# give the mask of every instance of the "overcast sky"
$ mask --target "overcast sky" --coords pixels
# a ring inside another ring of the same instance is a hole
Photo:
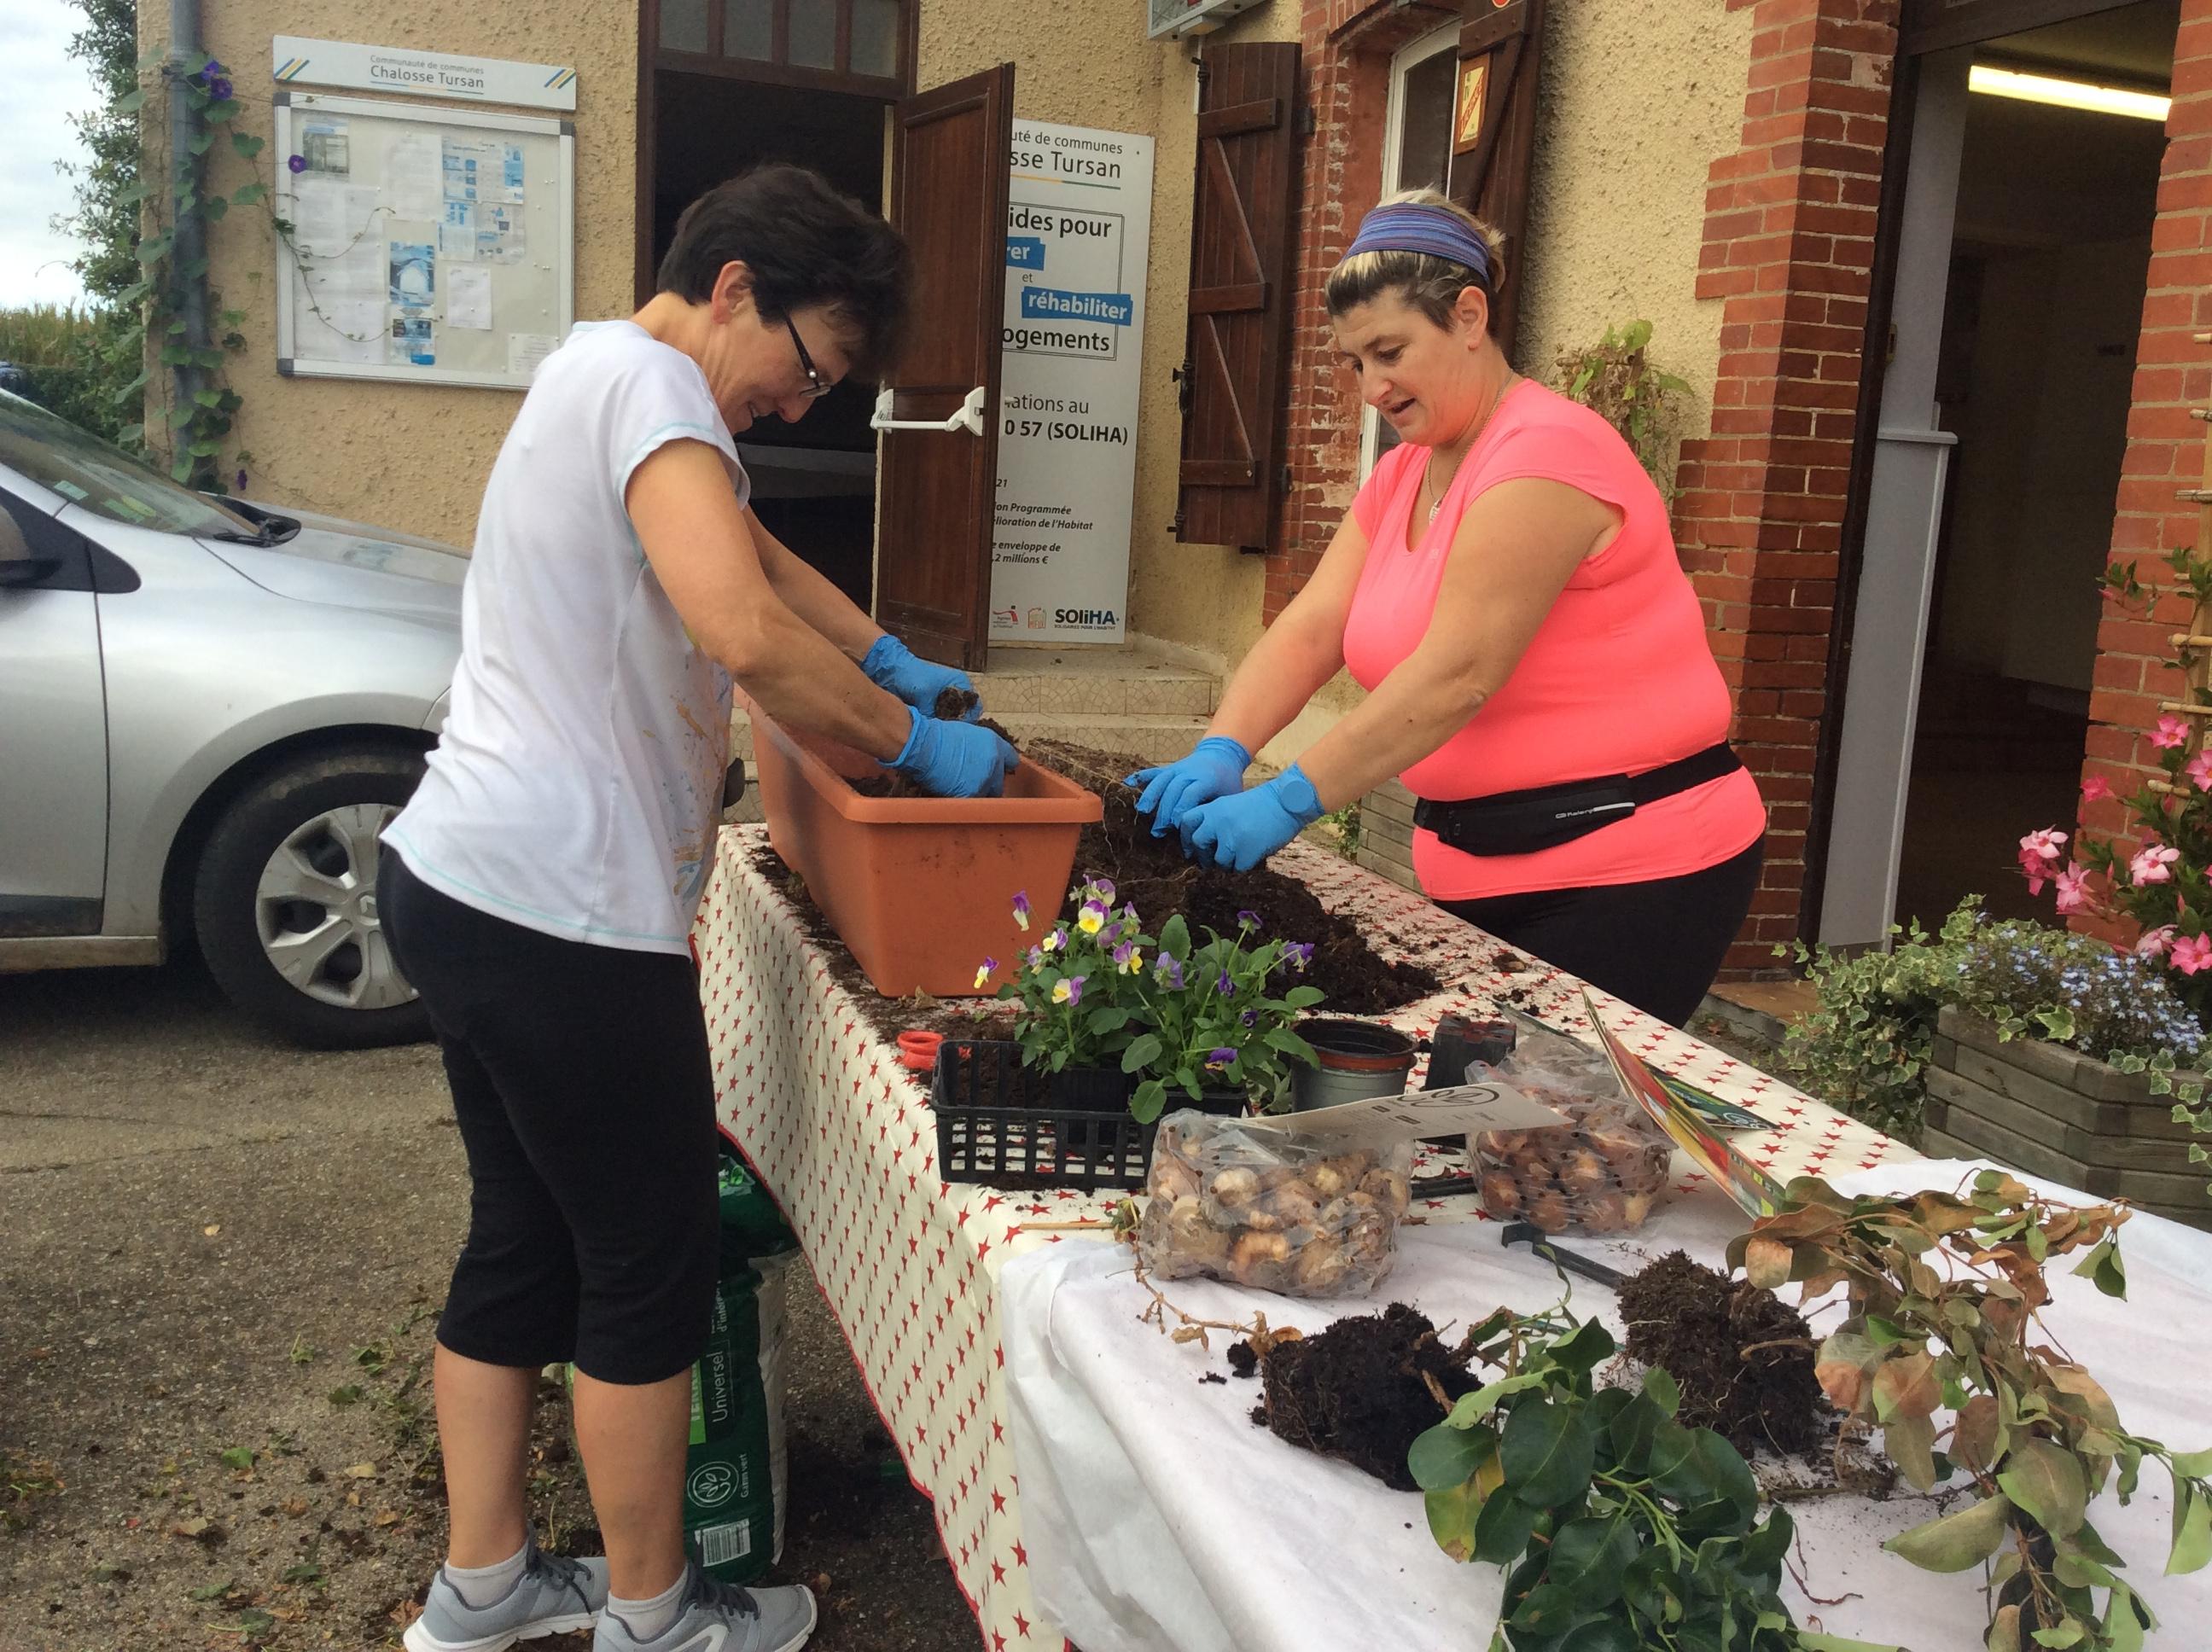
[[[76,136],[65,117],[88,109],[94,102],[94,91],[83,65],[66,56],[69,39],[82,25],[83,13],[65,0],[0,0],[0,60],[8,65],[7,93],[0,100],[0,307],[45,301],[63,303],[82,296],[77,276],[65,265],[79,249],[75,240],[50,228],[50,220],[73,205],[70,180],[55,170],[58,160],[82,160]]]

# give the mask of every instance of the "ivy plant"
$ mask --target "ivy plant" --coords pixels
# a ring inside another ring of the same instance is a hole
[[[1650,320],[1639,319],[1607,329],[1595,345],[1565,352],[1556,361],[1556,384],[1568,398],[1597,411],[1621,434],[1664,495],[1672,495],[1670,463],[1680,423],[1680,403],[1692,390],[1686,381],[1655,366],[1646,353],[1654,330]]]
[[[1794,1535],[1790,1515],[1777,1506],[1760,1517],[1760,1497],[1747,1461],[1719,1433],[1678,1423],[1679,1388],[1663,1368],[1647,1370],[1640,1390],[1596,1387],[1593,1373],[1615,1352],[1614,1338],[1596,1319],[1576,1321],[1561,1308],[1525,1317],[1501,1308],[1468,1333],[1480,1359],[1504,1375],[1455,1402],[1444,1421],[1417,1437],[1407,1467],[1423,1491],[1431,1535],[1455,1559],[1493,1563],[1507,1570],[1492,1652],[1638,1652],[1638,1649],[1741,1649],[1745,1652],[1841,1652],[1864,1643],[1798,1630],[1778,1594],[1781,1570]]]
[[[2128,1503],[2145,1461],[2160,1461],[2172,1478],[2175,1510],[2166,1573],[2191,1572],[2212,1558],[2212,1450],[2182,1454],[2125,1430],[2106,1391],[2086,1369],[2057,1353],[2036,1317],[2051,1294],[2043,1270],[2051,1259],[2082,1252],[2075,1270],[2111,1297],[2124,1297],[2125,1274],[2117,1241],[2125,1207],[2070,1208],[2043,1200],[2012,1175],[1985,1169],[1964,1195],[1926,1191],[1905,1198],[1846,1198],[1815,1177],[1793,1181],[1782,1209],[1732,1242],[1728,1257],[1757,1286],[1801,1281],[1808,1301],[1844,1285],[1849,1311],[1818,1350],[1816,1373],[1831,1401],[1857,1425],[1883,1427],[1886,1449],[1908,1482],[1923,1491],[1962,1473],[1980,1494],[1975,1502],[1901,1534],[1886,1546],[1918,1566],[1944,1573],[1988,1564],[1993,1593],[1987,1652],[2077,1647],[2087,1652],[2131,1652],[2156,1620],[2119,1571],[2125,1563],[2095,1532],[2087,1509],[2108,1484]],[[1955,1413],[1945,1449],[1939,1451],[1938,1411]]]

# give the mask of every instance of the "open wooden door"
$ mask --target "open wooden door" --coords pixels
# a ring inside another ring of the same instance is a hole
[[[875,426],[883,434],[878,463],[877,619],[920,655],[973,671],[985,665],[992,558],[1014,66],[1002,66],[918,94],[896,106],[892,220],[913,249],[917,271],[914,341],[878,398]]]
[[[1448,193],[1501,233],[1504,241],[1505,278],[1493,331],[1510,358],[1512,354],[1520,292],[1521,252],[1528,210],[1540,63],[1545,0],[1463,0]]]

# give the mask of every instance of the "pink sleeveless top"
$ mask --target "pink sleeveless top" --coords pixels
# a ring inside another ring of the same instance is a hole
[[[1401,778],[1418,798],[1449,801],[1655,768],[1726,739],[1731,722],[1730,695],[1711,652],[1698,599],[1679,563],[1662,499],[1623,439],[1595,413],[1527,380],[1507,393],[1451,483],[1433,522],[1408,531],[1429,449],[1405,444],[1385,456],[1357,495],[1352,511],[1370,544],[1346,624],[1343,652],[1349,672],[1370,692],[1420,643],[1430,625],[1452,539],[1471,501],[1506,480],[1536,477],[1564,483],[1620,510],[1626,522],[1607,546],[1579,566],[1506,682],[1466,726]],[[1763,835],[1765,811],[1750,772],[1741,770],[1639,808],[1633,816],[1550,849],[1520,856],[1475,857],[1443,846],[1432,833],[1417,830],[1413,859],[1423,890],[1437,900],[1467,900],[1536,890],[1640,882],[1699,872],[1736,856]]]

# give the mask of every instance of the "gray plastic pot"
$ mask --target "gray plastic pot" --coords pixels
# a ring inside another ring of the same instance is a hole
[[[1341,1018],[1322,1018],[1297,1023],[1295,1029],[1316,1050],[1318,1066],[1294,1069],[1291,1079],[1292,1110],[1304,1111],[1375,1096],[1402,1094],[1406,1090],[1417,1048],[1413,1037],[1379,1023]]]

